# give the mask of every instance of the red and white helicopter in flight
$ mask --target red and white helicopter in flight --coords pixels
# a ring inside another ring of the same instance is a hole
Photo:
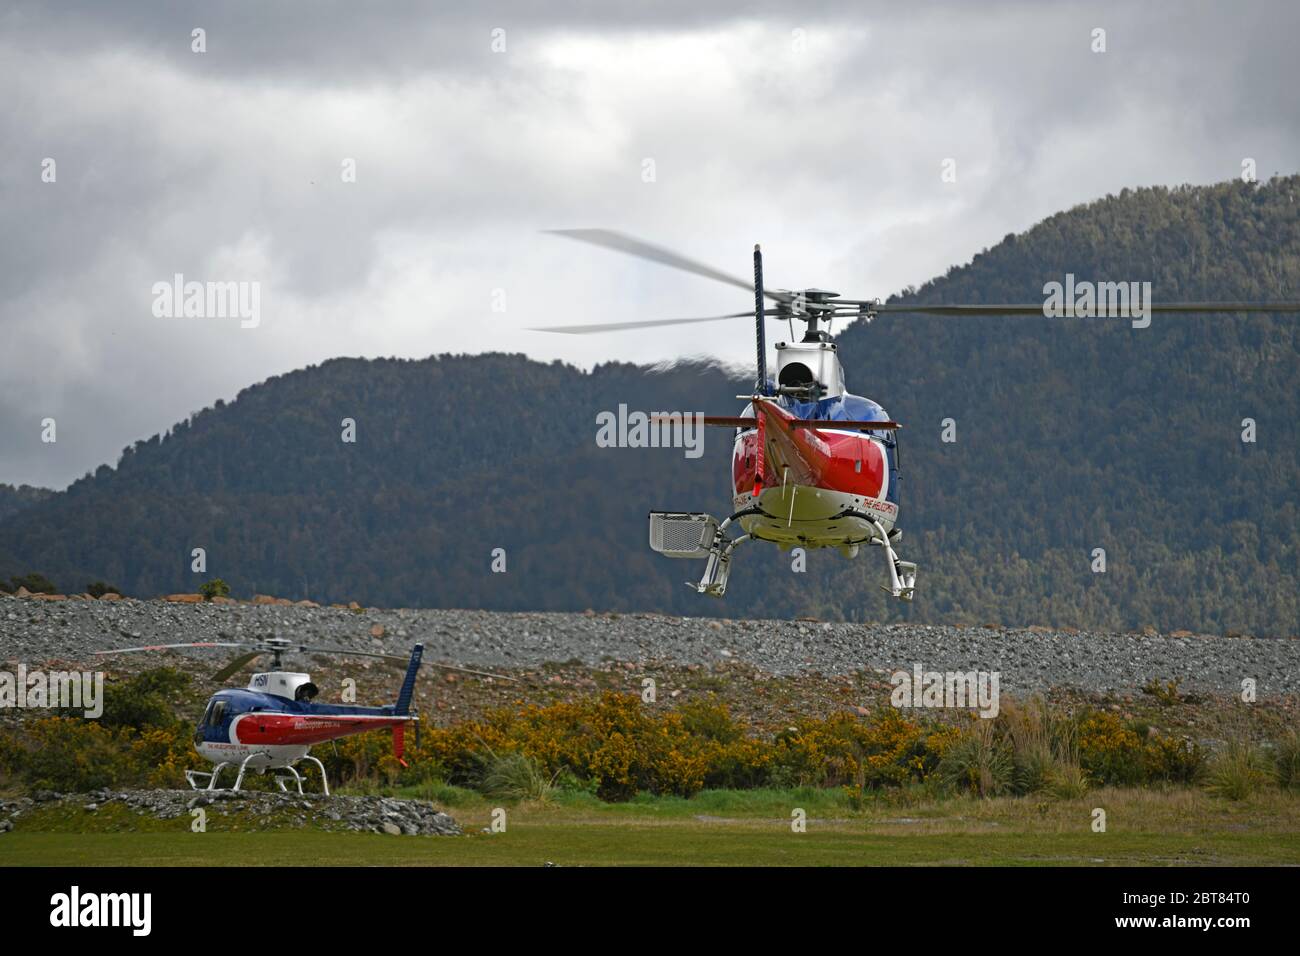
[[[192,741],[198,754],[215,765],[211,771],[186,770],[186,778],[193,789],[215,790],[222,770],[237,766],[237,776],[232,789],[239,791],[247,771],[286,770],[275,779],[282,791],[293,781],[302,794],[302,777],[294,765],[307,760],[320,770],[324,795],[330,794],[323,764],[309,752],[314,745],[373,730],[386,729],[392,732],[395,757],[403,764],[405,727],[414,725],[418,744],[419,718],[412,707],[416,681],[423,654],[423,644],[415,644],[409,659],[380,653],[312,647],[275,637],[256,642],[198,642],[144,646],[95,652],[101,655],[191,649],[235,648],[245,650],[214,675],[214,680],[225,680],[263,654],[272,654],[272,671],[253,674],[246,688],[220,690],[209,699]],[[307,673],[282,671],[282,655],[292,652],[374,658],[408,663],[396,703],[375,707],[314,702],[320,692]],[[434,666],[506,680],[511,678],[439,663]]]
[[[893,546],[900,541],[898,428],[877,402],[847,392],[844,373],[830,327],[835,319],[871,319],[885,313],[921,313],[956,317],[975,315],[1049,315],[1046,304],[958,304],[920,305],[844,299],[827,289],[765,290],[760,247],[754,246],[752,283],[628,235],[604,229],[551,230],[552,233],[609,248],[754,292],[754,309],[720,316],[540,328],[533,331],[586,334],[751,317],[755,322],[757,368],[753,393],[739,397],[749,402],[737,417],[706,416],[703,423],[735,429],[732,466],[733,514],[721,521],[701,512],[650,512],[650,548],[669,557],[707,559],[702,578],[692,586],[700,593],[721,597],[726,591],[733,551],[748,539],[773,542],[782,548],[836,548],[847,557],[855,557],[863,545],[880,547],[886,560],[890,595],[911,602],[915,589],[917,565],[900,559]],[[1144,304],[1149,313],[1252,312],[1300,312],[1300,303],[1188,302]],[[791,341],[776,343],[776,379],[768,379],[764,319],[775,318],[789,322]],[[1074,310],[1069,315],[1131,318],[1125,309]],[[795,343],[793,320],[806,323],[805,335]],[[727,534],[733,523],[744,532],[735,538]]]

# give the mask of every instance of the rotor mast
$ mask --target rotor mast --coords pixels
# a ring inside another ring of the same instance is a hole
[[[757,394],[767,394],[765,327],[765,299],[763,283],[762,260],[760,245],[755,243],[753,255],[757,360],[756,365],[756,381],[755,390]]]

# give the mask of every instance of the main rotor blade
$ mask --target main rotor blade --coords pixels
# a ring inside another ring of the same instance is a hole
[[[218,682],[223,681],[244,668],[248,664],[262,655],[263,651],[254,651],[234,658],[212,676],[212,680]]]
[[[409,662],[409,657],[371,652],[354,651],[336,648],[322,648],[298,645],[295,649],[300,652],[311,653],[326,653],[347,656],[361,656],[388,660],[403,663]],[[503,675],[480,671],[469,668],[429,661],[425,661],[426,664],[444,669],[456,670],[481,676],[517,682],[517,679]]]
[[[496,679],[514,682],[520,682],[519,679],[504,675],[481,671],[455,665],[444,664],[433,662],[427,662],[432,666],[444,669],[453,670]]]
[[[753,282],[730,275],[669,250],[612,230],[602,229],[563,229],[543,231],[608,248],[727,284],[753,291]],[[766,297],[775,301],[787,301],[790,297],[777,292],[765,292]]]
[[[650,320],[586,325],[530,328],[526,330],[531,331],[571,334],[586,334],[598,332],[622,331],[685,324],[712,322],[754,316],[754,311],[749,311],[717,316],[697,318],[681,318],[657,320]],[[765,316],[784,315],[780,310],[765,310]]]
[[[890,313],[917,313],[941,315],[1044,315],[1044,304],[972,304],[940,305],[906,305],[894,303],[869,306],[868,310],[879,314]],[[1150,303],[1143,306],[1143,310],[1153,313],[1184,314],[1224,312],[1256,312],[1291,313],[1300,312],[1300,302],[1251,303],[1247,302],[1182,302],[1178,303]],[[1103,314],[1094,307],[1094,317],[1131,317]],[[1064,317],[1074,317],[1074,308],[1067,306]]]
[[[301,645],[297,645],[286,650],[304,653],[313,653],[334,654],[344,656],[358,656],[389,660],[405,663],[409,660],[409,656],[394,655],[374,652],[366,652],[337,648],[324,648]]]
[[[248,643],[232,642],[193,642],[189,643],[164,644],[127,648],[121,648],[93,652],[97,655],[107,655],[121,653],[156,651],[184,648],[243,648],[256,646]]]

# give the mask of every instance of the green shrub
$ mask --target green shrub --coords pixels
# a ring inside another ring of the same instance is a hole
[[[1187,784],[1196,782],[1203,775],[1206,756],[1200,745],[1193,741],[1164,736],[1151,736],[1145,745],[1144,760],[1144,782],[1158,781]]]
[[[31,729],[31,742],[23,763],[23,775],[31,788],[53,790],[61,792],[81,792],[117,785],[126,775],[126,755],[112,732],[97,721],[68,717],[54,717],[35,721]]]
[[[1113,714],[1100,711],[1088,714],[1081,719],[1078,728],[1079,763],[1090,777],[1103,785],[1118,786],[1134,786],[1143,780],[1146,767],[1143,741],[1134,730]]]
[[[156,727],[167,728],[177,723],[178,719],[170,699],[188,687],[191,679],[187,674],[171,667],[162,667],[145,671],[125,681],[106,684],[104,690],[103,713],[99,722],[108,727],[123,727],[139,730]]]
[[[12,591],[16,592],[21,586],[31,593],[38,593],[53,594],[58,593],[56,586],[42,574],[33,572],[21,577],[15,577],[11,579]]]
[[[222,579],[218,578],[210,581],[206,582],[199,587],[198,593],[203,597],[205,601],[210,601],[217,597],[228,597],[230,593],[230,589],[227,583]]]
[[[1163,683],[1153,677],[1141,688],[1143,693],[1151,696],[1163,706],[1173,706],[1183,702],[1183,697],[1179,691],[1179,681],[1175,679]]]

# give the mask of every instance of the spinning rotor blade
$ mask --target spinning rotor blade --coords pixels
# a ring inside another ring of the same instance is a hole
[[[910,312],[937,315],[1044,315],[1044,304],[994,304],[920,305],[882,304],[873,306],[868,303],[860,303],[868,306],[868,311],[880,314]],[[1153,313],[1183,314],[1225,312],[1258,312],[1291,313],[1300,312],[1300,302],[1260,303],[1232,302],[1149,303],[1144,306],[1144,310]],[[1130,317],[1104,315],[1094,308],[1095,317]],[[1068,307],[1064,317],[1074,317],[1072,307]]]
[[[559,235],[611,249],[747,290],[752,292],[753,286],[750,281],[730,275],[669,250],[612,230],[601,229],[544,230],[551,234]],[[766,292],[766,297],[775,301],[788,301],[790,295],[776,292]]]
[[[229,662],[212,676],[212,680],[218,682],[223,681],[244,668],[248,664],[262,655],[263,651],[254,651],[238,656]]]
[[[585,334],[598,332],[619,331],[685,324],[712,322],[754,316],[754,311],[747,311],[718,316],[698,318],[682,318],[571,326],[531,328],[527,331],[549,332],[571,334]],[[764,314],[768,316],[785,315],[782,310],[766,310]]]

